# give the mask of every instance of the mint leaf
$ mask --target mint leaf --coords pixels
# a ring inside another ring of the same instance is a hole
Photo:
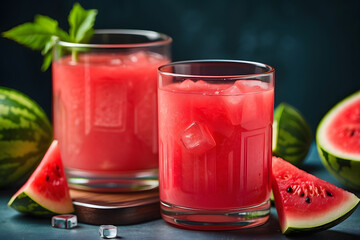
[[[93,29],[89,29],[86,33],[83,38],[83,42],[88,42],[92,39],[91,38],[95,32],[95,30]]]
[[[60,28],[57,28],[56,33],[55,35],[59,37],[60,40],[68,42],[71,42],[70,36],[69,36],[67,32],[66,32]]]
[[[36,15],[34,19],[34,23],[40,26],[45,30],[46,30],[50,33],[55,33],[57,28],[58,28],[58,22],[55,20],[49,17],[41,15]]]
[[[41,26],[45,29],[46,29],[50,32],[55,36],[57,36],[63,41],[70,41],[70,37],[69,36],[65,31],[58,27],[58,22],[55,20],[49,17],[41,15],[36,15],[34,20],[34,24],[35,23]]]
[[[26,23],[18,26],[2,34],[5,37],[11,39],[32,49],[37,50],[41,50],[41,52],[44,57],[44,61],[41,70],[46,71],[51,64],[52,56],[51,49],[55,44],[57,39],[60,38],[66,40],[70,39],[69,38],[68,34],[58,27],[58,22],[55,20],[49,17],[41,15],[36,15],[33,23]]]
[[[44,72],[48,69],[51,64],[52,60],[52,53],[50,50],[44,57],[43,63],[41,67],[41,70]]]
[[[51,51],[53,47],[56,43],[56,42],[58,39],[58,37],[54,36],[52,36],[51,39],[48,40],[45,45],[41,52],[42,55],[46,55],[49,51]]]
[[[90,39],[94,32],[92,28],[94,24],[97,13],[97,10],[91,9],[93,10],[85,10],[77,3],[75,3],[72,9],[69,14],[68,20],[70,27],[69,34],[70,32],[70,38],[73,42],[78,43],[85,42],[85,41]]]
[[[52,53],[51,51],[57,40],[60,40],[68,42],[80,43],[84,43],[88,42],[94,33],[93,27],[97,13],[96,9],[88,10],[84,10],[79,3],[75,3],[69,15],[68,19],[70,27],[69,34],[60,28],[57,21],[47,16],[40,15],[36,15],[33,23],[26,23],[22,24],[2,33],[3,37],[13,40],[34,50],[39,50],[44,57],[44,61],[41,68],[43,71],[47,70],[51,63],[52,59]],[[72,54],[74,59],[77,60],[77,51],[74,49]]]
[[[13,40],[30,48],[34,50],[42,50],[44,47],[46,43],[51,37],[53,35],[52,32],[40,25],[36,23],[24,23],[8,31],[2,33],[2,36]]]

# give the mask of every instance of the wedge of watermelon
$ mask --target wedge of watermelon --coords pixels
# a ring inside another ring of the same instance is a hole
[[[34,215],[49,216],[56,214],[70,213],[74,211],[73,205],[71,200],[63,166],[61,160],[60,154],[57,141],[54,140],[41,162],[25,184],[24,184],[10,200],[8,204],[11,207],[20,212],[27,213]]]
[[[302,232],[317,231],[329,228],[339,223],[348,217],[355,210],[358,205],[360,200],[353,194],[331,184],[299,169],[290,163],[277,157],[273,157],[272,170],[272,188],[275,200],[275,204],[277,211],[282,233],[287,234]]]

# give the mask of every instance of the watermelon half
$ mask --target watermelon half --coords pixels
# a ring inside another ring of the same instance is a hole
[[[27,181],[9,201],[8,205],[18,211],[35,215],[48,216],[56,214],[61,214],[70,213],[74,211],[72,200],[70,197],[69,190],[67,183],[63,166],[61,160],[57,141],[54,140],[45,155],[42,161]]]
[[[274,195],[276,207],[282,233],[287,234],[302,232],[306,232],[323,230],[331,227],[339,223],[348,217],[356,208],[360,200],[353,194],[335,186],[308,173],[299,169],[290,163],[277,157],[273,157],[272,170],[272,190]]]
[[[324,117],[321,121],[318,127],[316,137],[317,146],[319,154],[324,165],[329,171],[335,177],[346,186],[353,189],[360,190],[360,91],[357,91],[334,106]]]

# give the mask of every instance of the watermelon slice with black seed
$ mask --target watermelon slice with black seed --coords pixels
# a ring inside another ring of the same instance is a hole
[[[296,167],[290,163],[277,157],[273,157],[272,170],[272,189],[281,229],[283,234],[289,234],[303,232],[318,231],[326,229],[334,226],[346,219],[355,210],[358,205],[360,200],[354,194],[337,187],[330,183],[320,179]]]
[[[57,141],[54,140],[41,162],[25,184],[20,188],[10,200],[8,204],[11,207],[20,212],[41,216],[49,216],[57,214],[61,214],[70,213],[74,211],[72,200],[70,196],[64,170],[61,159]]]

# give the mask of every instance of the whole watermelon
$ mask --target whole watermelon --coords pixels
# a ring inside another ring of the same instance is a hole
[[[52,128],[48,118],[42,108],[34,101],[24,94],[16,90],[0,86],[0,187],[7,186],[10,184],[20,182],[26,179],[34,170],[41,160],[52,141]]]

